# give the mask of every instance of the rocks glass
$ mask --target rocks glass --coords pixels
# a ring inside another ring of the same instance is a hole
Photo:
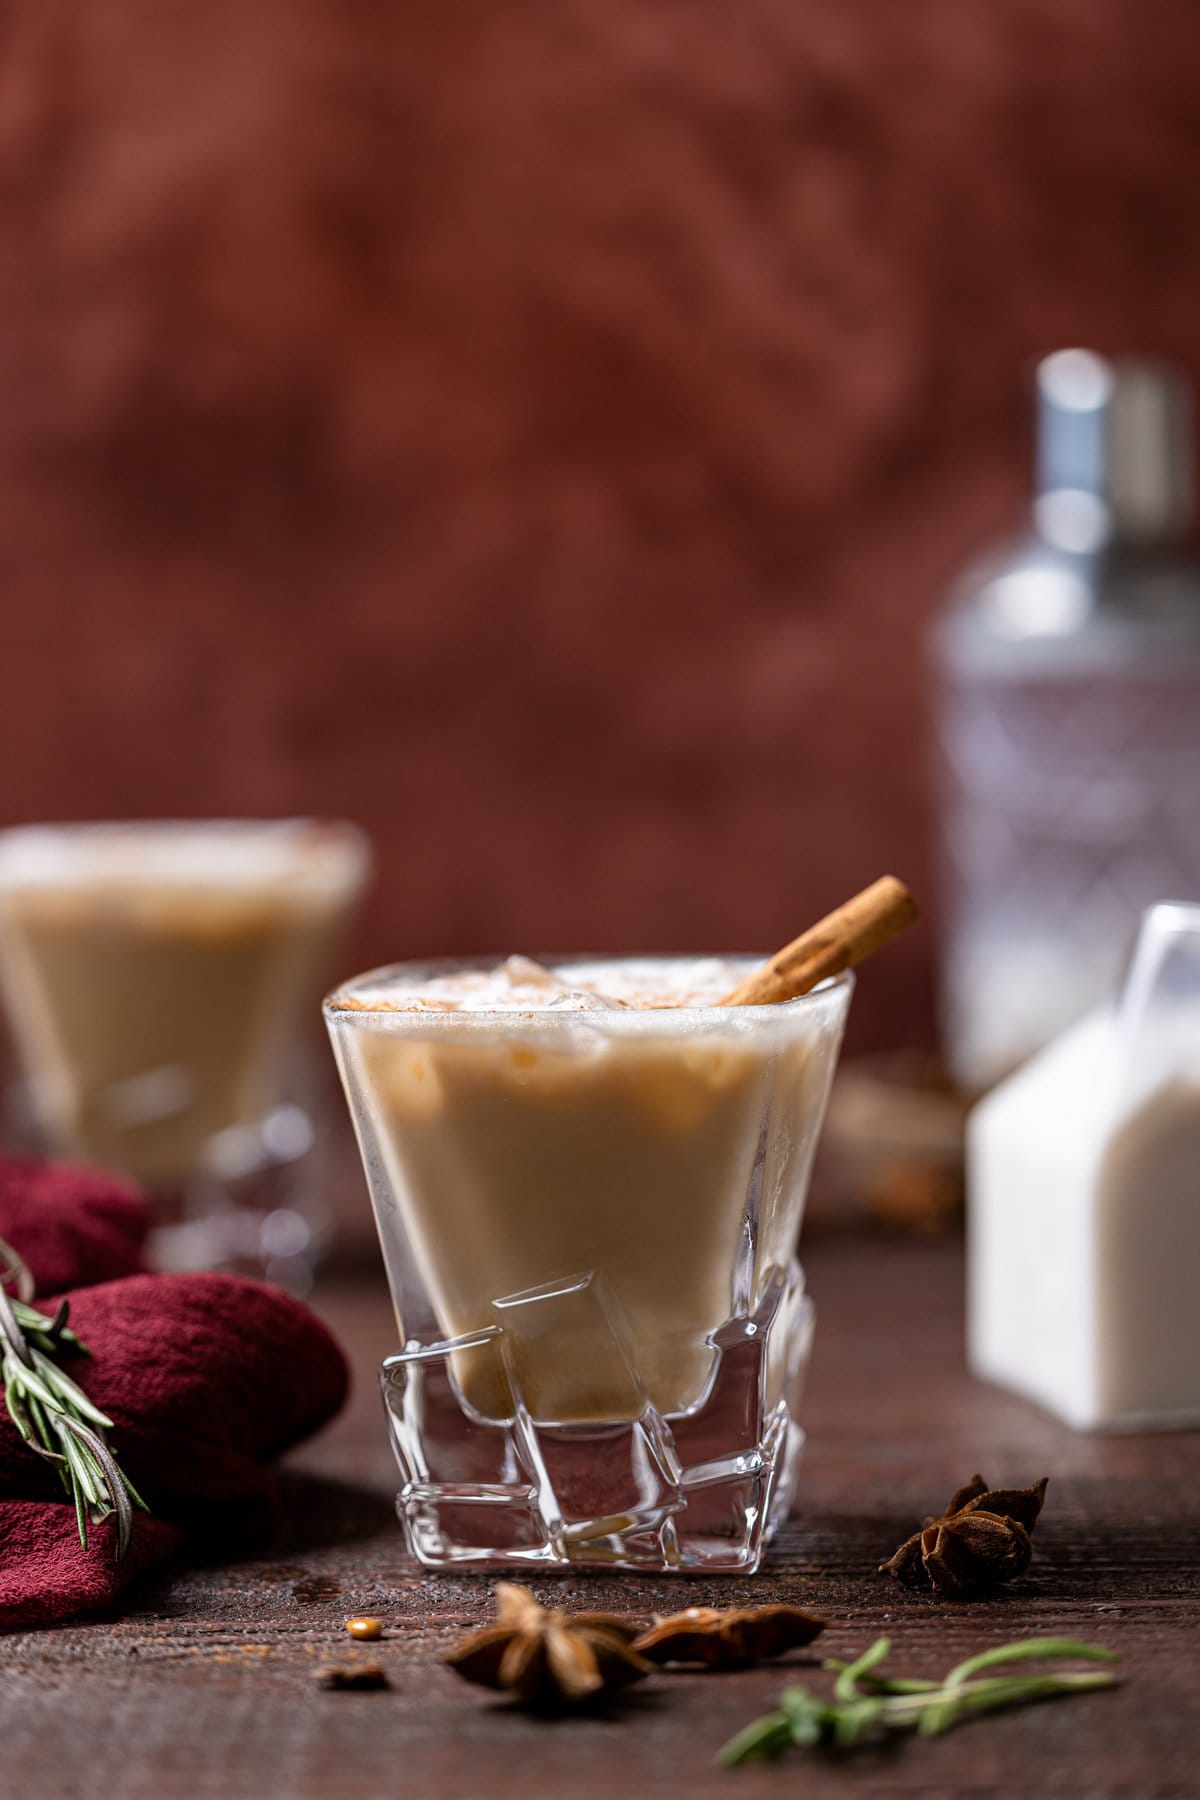
[[[397,1505],[413,1555],[426,1566],[588,1566],[659,1571],[753,1571],[791,1499],[804,1435],[796,1414],[815,1318],[794,1251],[813,1154],[851,995],[847,976],[776,1006],[687,1005],[444,1009],[412,1002],[415,982],[488,966],[438,964],[380,970],[342,986],[326,1003],[326,1017],[368,1178],[403,1347],[382,1366],[383,1395],[402,1484]]]

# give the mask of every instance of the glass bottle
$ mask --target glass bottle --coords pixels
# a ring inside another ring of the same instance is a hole
[[[943,777],[940,814],[945,928],[941,997],[944,1038],[951,1071],[965,1088],[984,1089],[1114,989],[1143,909],[1157,901],[1200,899],[1200,567],[1187,552],[1194,497],[1189,393],[1176,372],[1147,361],[1108,361],[1083,349],[1049,355],[1037,369],[1038,458],[1031,527],[1020,539],[994,549],[968,572],[935,629],[936,716]]]

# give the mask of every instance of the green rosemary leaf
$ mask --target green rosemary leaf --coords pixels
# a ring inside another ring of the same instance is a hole
[[[133,1507],[150,1510],[119,1466],[103,1435],[113,1423],[56,1364],[55,1358],[64,1352],[87,1355],[87,1348],[68,1326],[68,1304],[61,1301],[52,1319],[33,1306],[34,1283],[30,1271],[11,1247],[0,1239],[0,1371],[7,1410],[31,1450],[53,1462],[64,1489],[73,1502],[81,1544],[87,1549],[89,1519],[95,1523],[115,1515],[117,1560],[126,1553],[132,1538]]]
[[[921,1681],[915,1676],[875,1676],[866,1673],[860,1680],[869,1694],[886,1694],[894,1699],[902,1694],[932,1694],[935,1688],[941,1687],[941,1681]]]
[[[942,1683],[918,1678],[898,1678],[879,1675],[872,1672],[859,1674],[859,1682],[868,1692],[891,1696],[903,1696],[927,1693],[940,1687]],[[824,1669],[833,1672],[841,1672],[851,1666],[840,1659],[828,1659],[821,1664]]]
[[[26,1393],[24,1397],[29,1417],[33,1426],[37,1446],[43,1455],[61,1464],[63,1459],[57,1444],[56,1435],[52,1429],[46,1410],[38,1396],[32,1393]]]
[[[824,1702],[802,1685],[798,1684],[786,1689],[781,1698],[780,1709],[788,1721],[791,1743],[809,1747],[820,1742],[825,1734],[827,1708]]]
[[[65,1417],[60,1428],[82,1443],[90,1451],[93,1462],[100,1467],[105,1505],[99,1516],[107,1517],[110,1512],[116,1514],[117,1526],[116,1554],[118,1561],[125,1555],[132,1540],[133,1522],[133,1510],[116,1461],[103,1439],[81,1421]]]
[[[38,1347],[44,1349],[48,1355],[62,1350],[89,1355],[87,1348],[68,1325],[69,1313],[69,1301],[61,1300],[52,1319],[33,1306],[16,1299],[10,1299],[12,1311],[19,1325],[26,1335],[40,1340]]]
[[[87,1514],[81,1489],[76,1485],[74,1489],[74,1501],[78,1534],[82,1548],[86,1551],[88,1547],[87,1520]]]
[[[940,1735],[976,1714],[1092,1690],[1098,1690],[1116,1685],[1112,1674],[1090,1673],[1078,1675],[1054,1674],[1021,1678],[1002,1678],[967,1686],[961,1683],[946,1686],[941,1692],[947,1697],[942,1704],[931,1707],[921,1716],[918,1729],[925,1736]]]
[[[34,1350],[32,1354],[35,1367],[38,1373],[60,1400],[68,1402],[78,1414],[104,1429],[111,1429],[113,1421],[99,1409],[73,1381],[63,1373],[40,1351]]]
[[[20,1379],[26,1394],[36,1398],[52,1412],[62,1411],[61,1406],[53,1391],[29,1363],[23,1367]]]
[[[65,1429],[60,1431],[60,1441],[76,1482],[81,1491],[89,1509],[97,1507],[99,1500],[99,1489],[86,1459],[81,1452],[71,1433]]]
[[[19,1387],[9,1373],[6,1358],[5,1365],[5,1401],[8,1412],[20,1434],[27,1443],[33,1440],[33,1426],[20,1395]]]
[[[95,1496],[93,1503],[96,1509],[105,1516],[112,1511],[112,1506],[106,1499],[105,1473],[99,1461],[87,1446],[81,1442],[75,1444],[76,1453],[87,1470]]]
[[[146,1502],[125,1471],[119,1467],[118,1471],[122,1482],[134,1506],[148,1515],[151,1510]]]
[[[825,1702],[803,1687],[788,1688],[781,1698],[779,1711],[751,1724],[720,1753],[725,1763],[738,1763],[752,1756],[778,1754],[789,1742],[810,1747],[824,1744],[833,1750],[847,1751],[882,1734],[916,1729],[925,1737],[935,1737],[976,1716],[1000,1709],[1113,1687],[1118,1677],[1111,1671],[1035,1671],[977,1678],[982,1669],[1037,1659],[1071,1658],[1107,1662],[1118,1660],[1114,1652],[1066,1639],[1030,1638],[982,1652],[957,1665],[942,1683],[885,1675],[879,1668],[889,1652],[888,1640],[881,1638],[853,1662],[831,1659],[823,1665],[837,1676],[832,1700]]]
[[[1066,1658],[1114,1662],[1119,1660],[1118,1654],[1103,1647],[1066,1639],[1046,1638],[1029,1638],[1002,1645],[968,1658],[952,1669],[946,1678],[946,1686],[957,1685],[984,1669],[1018,1660]]]
[[[746,1761],[776,1755],[794,1741],[788,1717],[782,1710],[756,1720],[727,1743],[720,1753],[721,1760],[729,1767]]]
[[[831,1729],[830,1733],[831,1741],[836,1748],[850,1748],[869,1736],[879,1724],[885,1720],[889,1700],[880,1698],[860,1698],[832,1709]]]
[[[834,1690],[834,1697],[840,1701],[851,1701],[857,1697],[858,1692],[856,1684],[858,1677],[868,1673],[885,1660],[890,1651],[890,1640],[886,1637],[880,1637],[855,1661],[845,1666],[839,1675]]]

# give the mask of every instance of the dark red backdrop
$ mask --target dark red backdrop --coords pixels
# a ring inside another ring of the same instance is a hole
[[[0,23],[3,252],[0,269],[0,563],[3,573],[0,817],[312,810],[355,815],[377,838],[382,874],[356,958],[485,947],[773,945],[884,867],[929,888],[921,629],[955,560],[1018,506],[1025,479],[1024,368],[1038,351],[1074,341],[1171,353],[1200,374],[1200,14],[1183,0],[527,0],[519,7],[462,0],[196,0],[13,0]],[[932,933],[882,958],[859,997],[860,1044],[927,1035]]]

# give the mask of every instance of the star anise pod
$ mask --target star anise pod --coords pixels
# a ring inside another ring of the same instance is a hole
[[[586,1701],[606,1689],[623,1687],[648,1675],[652,1666],[631,1647],[640,1626],[619,1616],[600,1613],[567,1614],[557,1609],[544,1609],[527,1590],[510,1583],[499,1583],[496,1588],[497,1622],[472,1634],[445,1659],[464,1679],[509,1693],[526,1705],[544,1707],[571,1705]]]
[[[634,1650],[652,1663],[693,1663],[716,1669],[744,1667],[811,1643],[824,1629],[827,1622],[788,1605],[777,1604],[754,1609],[721,1609],[695,1606],[665,1618],[656,1618],[653,1627],[636,1640]]]
[[[880,1568],[910,1586],[929,1586],[942,1595],[956,1598],[1012,1579],[1026,1571],[1032,1556],[1031,1534],[1042,1507],[1048,1478],[1024,1489],[990,1489],[979,1474],[953,1495],[942,1516],[928,1519]]]

